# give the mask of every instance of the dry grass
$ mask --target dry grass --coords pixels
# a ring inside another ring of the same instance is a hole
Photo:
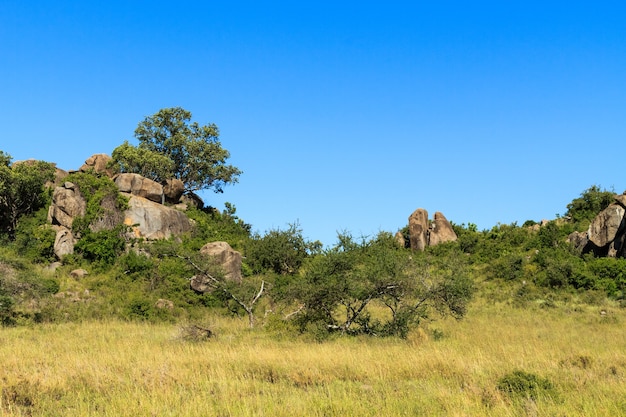
[[[177,326],[111,322],[48,325],[0,329],[1,415],[64,416],[378,416],[516,416],[520,415],[591,416],[626,416],[626,311],[614,307],[601,316],[599,308],[575,309],[525,310],[494,306],[473,309],[464,321],[436,322],[437,333],[418,331],[405,341],[394,339],[345,338],[317,344],[296,338],[278,338],[260,330],[248,330],[246,321],[214,318],[211,327],[217,336],[202,342],[193,342],[181,337]],[[512,398],[496,389],[499,378],[517,369],[547,378],[555,387],[552,395],[535,399],[522,397]]]

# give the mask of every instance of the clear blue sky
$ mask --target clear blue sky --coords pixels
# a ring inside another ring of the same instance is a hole
[[[222,209],[225,201],[235,204],[239,216],[261,233],[298,221],[306,238],[335,244],[337,231],[372,236],[380,231],[394,232],[406,225],[408,217],[418,207],[443,212],[452,223],[476,223],[481,230],[503,223],[550,219],[565,212],[567,204],[594,183],[621,193],[626,189],[624,162],[626,143],[626,1],[577,2],[343,1],[288,2],[236,1],[1,1],[0,8],[0,148],[16,160],[32,158],[55,162],[65,170],[76,169],[93,153],[109,153],[126,139],[134,143],[133,132],[139,121],[165,107],[181,106],[192,112],[194,121],[219,125],[222,145],[232,153],[229,162],[244,171],[238,184],[226,188],[224,194],[202,193],[206,203]]]

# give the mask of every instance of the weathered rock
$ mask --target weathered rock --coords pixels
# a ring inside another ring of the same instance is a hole
[[[156,303],[155,302],[155,307],[159,309],[164,309],[171,310],[174,308],[174,304],[172,301],[165,299],[158,299]]]
[[[53,186],[58,186],[64,183],[66,178],[69,174],[68,172],[57,167],[55,167],[55,174],[54,183],[52,184],[45,184],[51,188]]]
[[[426,247],[428,243],[428,212],[422,208],[417,208],[409,217],[409,225],[410,247],[414,250],[423,251]]]
[[[609,256],[618,257],[622,258],[626,257],[626,231],[622,231],[611,244],[609,248]]]
[[[84,269],[75,269],[70,272],[70,276],[78,279],[83,278],[90,273]]]
[[[180,235],[192,231],[193,227],[193,223],[184,213],[154,202],[142,197],[136,196],[131,196],[128,203],[129,207],[124,213],[124,224],[131,227],[134,237],[153,240],[160,239],[166,239],[172,236]]]
[[[86,172],[93,169],[97,173],[101,173],[106,175],[112,178],[113,172],[107,168],[107,165],[112,158],[106,154],[94,154],[85,161],[85,162],[79,169],[80,172]]]
[[[121,192],[128,193],[159,203],[163,203],[164,199],[164,191],[162,185],[150,179],[144,177],[138,174],[130,173],[123,173],[115,176],[114,181]]]
[[[214,288],[214,281],[209,277],[205,275],[202,274],[198,275],[194,275],[190,280],[190,288],[199,293],[204,293],[211,292]]]
[[[449,222],[441,212],[436,212],[434,215],[434,219],[428,233],[428,246],[434,246],[443,243],[457,240],[457,236]]]
[[[168,179],[163,186],[163,191],[165,199],[168,203],[175,204],[179,203],[182,196],[185,190],[184,184],[181,180],[177,179]]]
[[[626,225],[624,217],[626,210],[624,207],[615,203],[610,205],[596,216],[590,225],[587,233],[590,241],[597,246],[601,248],[606,246],[615,240],[619,232],[623,230]]]
[[[402,232],[400,231],[399,231],[395,234],[394,238],[398,246],[403,248],[406,247],[406,243],[405,238]]]
[[[588,235],[587,237],[587,232],[579,232],[575,231],[568,235],[567,241],[573,245],[577,250],[583,252],[587,246],[589,242]]]
[[[182,196],[180,200],[181,203],[185,204],[189,207],[194,207],[200,209],[204,208],[204,203],[202,199],[197,195],[194,193],[187,193]]]
[[[626,192],[625,194],[617,195],[615,197],[616,202],[622,206],[622,207],[626,208]]]
[[[63,226],[57,226],[56,229],[57,230],[54,245],[54,253],[60,260],[63,256],[74,253],[74,246],[76,242],[72,233],[69,229]]]
[[[242,254],[232,249],[232,247],[226,242],[209,242],[200,249],[200,254],[211,256],[217,261],[224,271],[226,279],[240,283],[242,280],[241,268],[242,264]]]
[[[68,229],[71,229],[74,218],[78,216],[85,216],[86,204],[85,200],[76,186],[70,182],[66,182],[61,186],[55,188],[52,198],[52,203],[49,209],[48,216],[48,220],[50,224],[63,226]]]
[[[45,267],[44,270],[45,271],[49,273],[55,273],[59,267],[60,268],[62,265],[62,263],[58,261],[54,262]]]

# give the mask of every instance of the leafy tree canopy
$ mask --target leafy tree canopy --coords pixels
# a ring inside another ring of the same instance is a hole
[[[42,161],[27,161],[11,164],[11,156],[0,150],[0,222],[1,230],[7,233],[10,239],[14,238],[19,218],[23,215],[33,213],[45,205],[48,200],[48,196],[45,191],[45,183],[54,179],[55,168],[53,164]]]
[[[594,185],[581,193],[580,197],[573,200],[567,206],[566,216],[570,216],[573,222],[578,223],[585,221],[591,221],[600,212],[611,204],[614,200],[615,192],[606,190],[597,185]]]
[[[219,140],[219,130],[215,124],[201,125],[191,121],[192,113],[180,107],[162,109],[140,122],[135,132],[135,137],[140,143],[135,147],[126,142],[112,152],[112,165],[121,172],[132,172],[139,173],[157,181],[162,181],[173,177],[181,180],[185,185],[186,191],[191,192],[206,189],[212,189],[216,192],[222,192],[225,185],[236,183],[241,172],[238,168],[225,163],[230,156],[229,152],[223,148]]]

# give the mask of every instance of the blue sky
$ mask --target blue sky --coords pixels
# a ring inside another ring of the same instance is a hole
[[[194,121],[218,124],[222,145],[232,153],[229,162],[244,171],[238,184],[226,188],[224,194],[201,193],[206,203],[222,209],[225,201],[235,204],[238,215],[260,233],[298,222],[306,238],[333,245],[338,231],[371,237],[380,231],[397,232],[416,208],[442,212],[454,223],[476,223],[481,230],[502,223],[549,219],[565,212],[567,204],[594,183],[621,193],[626,189],[624,166],[626,127],[626,3],[615,1],[582,2],[328,1],[305,2],[121,1],[2,1],[0,5],[0,148],[18,160],[32,158],[55,162],[65,170],[77,169],[92,153],[110,153],[126,139],[134,143],[133,133],[139,121],[165,107],[181,106],[192,112]]]

